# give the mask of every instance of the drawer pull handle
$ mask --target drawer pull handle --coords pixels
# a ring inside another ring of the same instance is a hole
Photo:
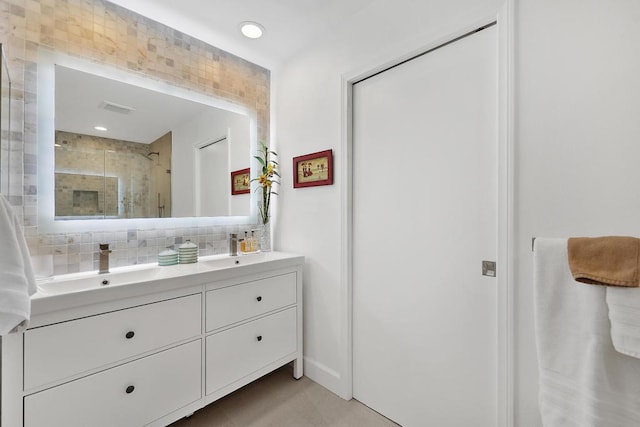
[[[130,339],[134,337],[135,333],[132,331],[128,331],[125,336],[128,339]]]
[[[262,336],[261,335],[257,337],[257,341],[262,341]]]
[[[126,392],[127,394],[131,394],[134,390],[136,388],[132,385],[131,385],[126,388]]]
[[[259,296],[256,298],[258,302],[262,301],[262,297],[260,296]]]

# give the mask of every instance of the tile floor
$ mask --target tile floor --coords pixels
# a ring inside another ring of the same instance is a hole
[[[198,411],[192,416],[173,423],[170,427],[298,427],[315,426],[348,427],[390,427],[398,425],[357,401],[356,400],[346,401],[305,377],[295,380],[292,376],[292,368],[287,365]]]

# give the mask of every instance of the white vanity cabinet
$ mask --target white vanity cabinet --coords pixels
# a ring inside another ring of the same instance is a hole
[[[208,268],[204,261],[198,266],[179,266],[174,277],[82,293],[64,293],[42,299],[35,304],[29,328],[23,333],[6,335],[2,340],[2,426],[46,427],[103,426],[165,426],[195,411],[286,363],[294,362],[294,377],[302,377],[302,269],[303,257],[273,252],[249,264],[250,258],[240,257],[236,266],[225,261],[225,268]]]
[[[206,363],[205,382],[207,395],[219,392],[226,394],[225,389],[253,372],[290,358],[297,353],[297,343],[298,323],[296,273],[286,273],[235,284],[206,292],[206,332],[216,332],[206,336]]]
[[[231,283],[235,286],[228,286],[218,289],[206,291],[206,328],[208,332],[279,309],[296,304],[297,298],[296,273],[288,273],[281,275],[276,275],[265,278],[261,278],[243,283]]]
[[[141,306],[54,324],[27,330],[24,335],[24,388],[28,390],[92,370],[126,358],[164,347],[201,334],[201,293]]]
[[[73,427],[85,427],[144,426],[165,415],[198,400],[201,396],[201,339],[177,347],[162,351],[110,369],[33,394],[26,396],[24,400],[24,427],[58,426]]]

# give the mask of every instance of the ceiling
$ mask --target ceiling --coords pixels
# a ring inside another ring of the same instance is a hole
[[[350,17],[377,0],[108,0],[114,3],[169,26],[243,58],[273,70],[307,46],[312,45],[345,24]],[[239,24],[244,21],[255,21],[266,27],[265,35],[260,39],[254,40],[248,39],[240,34]]]
[[[91,135],[125,141],[149,144],[172,130],[177,128],[205,111],[211,116],[226,120],[228,113],[208,105],[91,74],[57,65],[55,75],[55,129],[85,135]],[[104,108],[105,104],[133,108],[129,113],[119,108],[108,110]],[[106,127],[107,131],[100,131],[93,128],[97,125]]]

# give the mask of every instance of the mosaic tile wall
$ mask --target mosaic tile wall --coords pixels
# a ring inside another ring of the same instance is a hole
[[[93,175],[55,173],[55,216],[95,216],[99,215],[118,216],[118,206],[117,202],[118,192],[118,178]]]
[[[60,274],[97,269],[97,244],[106,242],[113,245],[112,265],[119,266],[154,262],[156,254],[167,246],[175,245],[189,239],[200,246],[201,256],[227,252],[227,237],[230,232],[242,232],[254,227],[237,225],[147,230],[127,230],[70,234],[44,234],[38,232],[37,215],[38,192],[37,183],[37,52],[41,47],[90,60],[168,82],[174,85],[206,93],[248,107],[256,112],[258,124],[258,139],[269,143],[269,115],[270,71],[154,21],[103,0],[0,0],[0,40],[6,52],[12,83],[12,112],[7,196],[21,218],[37,271],[41,275]]]
[[[56,130],[55,170],[77,175],[76,179],[71,179],[72,174],[65,177],[61,189],[60,174],[56,173],[56,192],[55,207],[56,215],[73,215],[72,211],[64,214],[72,209],[73,190],[93,188],[79,185],[83,182],[89,184],[87,175],[105,175],[115,177],[115,187],[106,192],[106,215],[124,218],[140,218],[157,217],[157,205],[155,181],[155,162],[146,156],[152,149],[150,145],[89,135],[84,135]]]
[[[104,232],[93,232],[62,234],[42,234],[37,236],[38,254],[33,256],[34,266],[40,276],[55,275],[83,271],[98,270],[98,255],[96,249],[99,243],[109,243],[112,250],[110,257],[110,267],[116,267],[156,262],[158,253],[167,247],[174,248],[188,240],[199,245],[200,256],[228,253],[228,233],[238,233],[242,235],[253,227],[246,225],[195,227],[148,230],[120,230]]]
[[[152,166],[153,170],[152,181],[152,193],[157,197],[154,201],[156,210],[152,215],[159,217],[171,217],[172,213],[171,205],[172,201],[171,187],[172,167],[172,131],[159,138],[148,146],[148,152],[155,152],[159,154],[149,156],[153,157]]]
[[[10,113],[9,108],[11,101],[11,93],[10,81],[5,68],[4,48],[0,44],[0,77],[1,81],[0,90],[0,192],[4,194],[7,193],[8,183],[8,163],[9,131]]]
[[[136,154],[144,156],[148,153],[149,145],[140,143],[101,137],[90,135],[86,135],[63,131],[55,131],[55,143],[59,145],[56,149],[59,151],[88,150],[99,151],[108,150],[120,153]]]

